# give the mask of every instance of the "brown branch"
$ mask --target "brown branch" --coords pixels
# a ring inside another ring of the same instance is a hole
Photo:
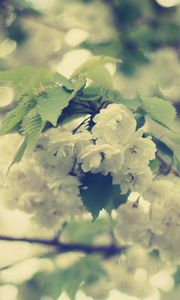
[[[15,237],[4,235],[0,235],[0,241],[15,242],[21,242],[26,243],[37,244],[49,247],[52,247],[56,249],[58,254],[59,253],[78,252],[80,252],[88,255],[91,254],[99,254],[108,257],[116,255],[120,255],[124,253],[126,251],[127,247],[123,246],[114,245],[93,245],[89,244],[73,243],[67,243],[61,242],[55,239],[52,240],[48,239],[35,238],[19,237]]]

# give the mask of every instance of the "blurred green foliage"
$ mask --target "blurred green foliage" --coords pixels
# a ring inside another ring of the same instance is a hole
[[[111,55],[121,57],[123,61],[119,69],[128,75],[132,75],[137,67],[141,64],[148,63],[150,60],[150,53],[160,48],[165,47],[172,47],[179,51],[180,45],[180,28],[178,19],[180,16],[178,7],[165,8],[159,5],[156,1],[148,0],[138,1],[140,0],[111,0],[113,1],[103,0],[112,13],[115,27],[117,32],[116,36],[101,44],[94,44],[87,41],[84,45],[99,54]]]

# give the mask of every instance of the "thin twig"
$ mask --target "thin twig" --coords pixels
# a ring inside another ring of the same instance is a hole
[[[110,235],[112,244],[115,245],[117,244],[117,240],[114,232],[113,219],[111,214],[109,214],[109,221],[110,225],[109,223],[110,227]]]
[[[54,240],[58,241],[61,237],[61,236],[65,229],[68,223],[66,222],[68,221],[65,221],[56,233],[54,239]]]
[[[53,252],[48,252],[35,255],[32,255],[32,256],[21,259],[10,264],[6,265],[2,267],[0,267],[0,271],[4,271],[19,264],[23,262],[34,258],[38,258],[40,259],[46,257],[48,257],[52,255],[58,254],[58,252],[56,251],[51,251]]]
[[[73,243],[66,243],[58,241],[59,240],[51,239],[32,238],[24,237],[15,237],[4,235],[0,235],[0,241],[15,242],[29,243],[34,244],[38,244],[43,246],[52,247],[56,249],[58,253],[79,252],[89,255],[90,254],[99,254],[108,257],[116,255],[120,255],[124,253],[128,247],[115,245],[114,244],[108,245],[93,245],[89,244]]]
[[[73,129],[72,133],[75,134],[82,125],[84,125],[87,120],[91,118],[91,116],[89,116],[83,120],[75,129]]]

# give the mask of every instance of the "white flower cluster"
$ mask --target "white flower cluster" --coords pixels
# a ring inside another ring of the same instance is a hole
[[[99,173],[105,174],[111,173],[114,184],[120,184],[122,193],[126,193],[128,190],[137,191],[141,193],[146,190],[153,177],[149,165],[150,160],[154,159],[156,150],[155,144],[148,138],[142,137],[143,131],[136,131],[136,120],[128,109],[122,105],[118,104],[110,104],[99,112],[91,121],[94,125],[90,131],[86,129],[87,124],[83,118],[72,121],[61,127],[50,129],[43,134],[33,154],[33,161],[30,162],[28,158],[11,172],[5,184],[3,193],[9,191],[16,208],[19,208],[31,214],[40,223],[45,225],[57,223],[58,218],[68,214],[73,215],[81,211],[80,191],[81,179],[86,172]]]
[[[14,209],[19,209],[25,212],[31,216],[37,223],[41,225],[49,228],[59,226],[68,215],[73,215],[79,211],[80,207],[80,201],[77,201],[79,191],[77,185],[76,178],[68,178],[68,180],[71,180],[71,185],[66,183],[66,176],[60,179],[61,183],[62,190],[57,198],[49,187],[45,179],[39,171],[36,166],[34,161],[30,162],[26,159],[23,163],[13,169],[8,176],[8,178],[1,178],[1,182],[0,191],[1,199],[9,208]]]
[[[122,105],[118,104],[111,104],[106,108],[101,110],[94,118],[95,125],[92,130],[92,133],[95,140],[95,145],[89,146],[89,149],[84,149],[81,157],[83,162],[82,167],[84,171],[99,172],[106,174],[110,171],[113,178],[113,184],[120,184],[122,193],[126,193],[129,189],[133,191],[143,192],[147,187],[153,178],[152,173],[149,167],[149,162],[155,158],[156,147],[150,138],[142,138],[143,131],[141,130],[136,131],[136,121],[131,112]]]
[[[166,260],[168,259],[176,264],[180,262],[179,259],[180,231],[180,188],[176,178],[169,178],[169,180],[163,179],[155,180],[143,195],[144,199],[142,198],[138,199],[138,201],[133,201],[131,199],[124,205],[119,208],[117,220],[118,220],[117,231],[117,236],[122,238],[127,242],[140,244],[145,247],[152,249],[157,249],[160,251],[160,255]]]
[[[151,228],[154,236],[153,241],[153,245],[160,249],[165,256],[176,262],[180,262],[179,252],[180,238],[180,192],[179,179],[171,177],[168,180],[162,179],[155,181],[154,182],[145,193],[144,197],[150,204],[150,218]]]
[[[48,182],[48,178],[51,178],[50,174],[53,169],[53,161],[49,164],[49,168],[45,165],[45,170],[47,168],[47,173],[50,177],[44,175],[41,168],[37,164],[37,160],[27,157],[25,157],[21,163],[14,166],[13,167],[7,177],[7,168],[14,154],[14,147],[10,147],[15,145],[16,149],[19,142],[19,135],[10,135],[1,139],[1,156],[6,161],[6,165],[2,163],[0,165],[0,197],[4,204],[13,209],[19,209],[30,215],[36,222],[42,226],[50,228],[55,227],[59,227],[62,222],[69,216],[74,215],[80,211],[81,211],[81,204],[79,196],[79,182],[75,176],[66,176],[66,174],[59,176],[57,181]],[[8,144],[9,151],[4,152],[4,150]],[[47,152],[47,160],[50,159]]]

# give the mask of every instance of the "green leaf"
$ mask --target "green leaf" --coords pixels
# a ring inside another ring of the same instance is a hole
[[[180,137],[178,133],[174,132],[169,132],[168,136],[175,144],[180,145]]]
[[[112,204],[113,209],[116,209],[121,205],[126,203],[130,194],[130,191],[129,191],[125,194],[121,194],[121,189],[120,185],[113,185],[112,188]]]
[[[59,83],[63,85],[62,86],[66,87],[67,89],[72,90],[74,89],[74,86],[71,80],[67,79],[66,77],[59,73],[55,73],[54,76],[54,80]]]
[[[143,105],[143,109],[147,112],[149,117],[167,128],[167,127],[171,126],[176,116],[176,111],[174,107],[171,103],[160,98],[154,97],[150,98],[141,98],[141,101]]]
[[[40,115],[37,111],[37,109],[33,109],[27,114],[23,121],[22,126],[23,133],[25,136],[27,145],[27,149],[33,150],[33,149],[37,143],[41,132],[44,124],[43,123]]]
[[[54,81],[54,73],[51,71],[44,68],[34,68],[29,66],[26,67],[21,67],[8,71],[4,71],[0,72],[0,81],[4,81],[7,84],[12,86],[15,90],[15,100],[18,101],[22,95],[32,91],[34,89],[39,88],[43,85],[46,85]]]
[[[109,229],[109,224],[106,219],[100,218],[95,221],[97,222],[93,222],[90,220],[72,220],[67,224],[63,237],[66,240],[77,243],[82,243],[88,244],[95,243],[98,238],[99,237],[108,233]]]
[[[93,86],[89,86],[85,88],[84,87],[83,94],[83,95],[87,97],[87,98],[90,97],[97,96],[95,97],[100,96],[104,94],[104,88],[103,88],[99,86],[91,85]]]
[[[26,140],[24,140],[24,141],[20,146],[15,155],[12,162],[11,163],[8,169],[8,174],[11,168],[15,163],[19,163],[22,159],[26,149],[27,145]]]
[[[174,276],[174,281],[175,287],[179,286],[180,284],[180,265],[178,265],[176,271],[173,275],[174,275],[173,278]]]
[[[83,92],[79,95],[76,96],[76,100],[85,101],[96,101],[101,99],[101,98],[105,93],[106,89],[101,86],[97,86],[91,85],[93,86],[89,86],[83,89]]]
[[[80,76],[78,76],[73,84],[74,85],[73,94],[73,98],[76,94],[76,93],[80,91],[85,87],[86,83],[86,79],[84,77]]]
[[[109,200],[108,204],[106,208],[106,210],[110,216],[111,214],[113,209],[116,209],[121,205],[126,203],[130,194],[130,191],[129,191],[125,194],[121,194],[121,189],[120,185],[112,185],[112,192],[110,202]]]
[[[107,277],[107,273],[106,272],[102,267],[99,259],[95,257],[84,257],[80,259],[74,264],[74,265],[64,271],[62,276],[63,280],[63,290],[67,293],[71,300],[74,300],[77,292],[81,285],[82,283],[82,286],[87,286],[92,284],[96,282],[103,277]]]
[[[160,163],[158,159],[153,159],[155,160],[151,160],[149,165],[151,169],[151,171],[154,173],[152,174],[156,174],[158,172],[160,165]]]
[[[68,93],[64,88],[60,87],[55,87],[57,88],[52,88],[47,90],[43,98],[41,97],[38,104],[38,109],[39,113],[41,116],[43,121],[47,121],[51,122],[54,126],[56,126],[58,118],[61,114],[62,110],[68,105],[69,99],[70,101],[72,97],[72,93]]]
[[[93,220],[96,220],[101,210],[107,206],[112,196],[112,179],[111,175],[103,176],[105,175],[99,174],[93,174],[89,172],[88,173],[87,172],[82,180],[82,185],[80,188],[80,192],[82,201],[87,210],[92,214],[93,218]]]
[[[107,68],[101,65],[97,65],[97,66],[91,69],[82,74],[87,78],[93,80],[95,83],[108,88],[112,88],[113,83],[112,82],[112,77],[110,73],[107,69]]]
[[[175,167],[177,170],[177,171],[179,174],[180,176],[180,160],[179,159],[175,154],[173,158],[173,162],[175,166]]]
[[[75,70],[71,76],[71,78],[73,78],[79,75],[81,75],[98,66],[103,66],[108,63],[117,63],[121,61],[117,59],[112,57],[106,56],[93,56],[84,63],[79,67]]]
[[[144,126],[145,122],[146,121],[144,116],[143,115],[139,115],[136,117],[137,127],[136,125],[136,130],[137,130],[142,127]]]
[[[150,133],[145,133],[144,136],[151,136],[154,143],[155,143],[158,150],[159,152],[160,150],[161,154],[169,158],[171,162],[175,167],[176,168],[178,173],[180,173],[180,162],[178,158],[175,154],[173,149],[169,147],[166,143],[155,137],[154,134]],[[151,161],[150,163],[150,168],[151,166]]]
[[[174,153],[174,151],[165,143],[159,139],[153,136],[152,139],[156,145],[158,150],[163,154],[166,155],[172,159],[173,159]]]
[[[3,135],[9,133],[22,119],[25,113],[26,109],[25,105],[22,103],[20,103],[17,107],[5,115],[5,117],[0,127],[0,135]]]
[[[71,264],[69,267],[63,268],[60,266],[48,272],[42,272],[37,273],[29,280],[24,282],[19,285],[19,295],[21,299],[29,299],[29,291],[31,291],[31,299],[41,299],[45,296],[54,299],[58,299],[63,292],[67,293],[71,300],[75,299],[77,292],[80,288],[82,289],[87,287],[93,284],[98,282],[102,277],[108,281],[108,275],[102,266],[101,260],[94,256],[86,256],[88,257],[77,258],[75,263]],[[62,259],[68,260],[68,254],[62,254],[64,255]]]
[[[141,103],[138,96],[133,99],[127,99],[122,96],[118,91],[114,90],[107,90],[107,91],[104,96],[104,100],[107,102],[122,104],[128,108],[133,110],[137,110],[141,104]]]

